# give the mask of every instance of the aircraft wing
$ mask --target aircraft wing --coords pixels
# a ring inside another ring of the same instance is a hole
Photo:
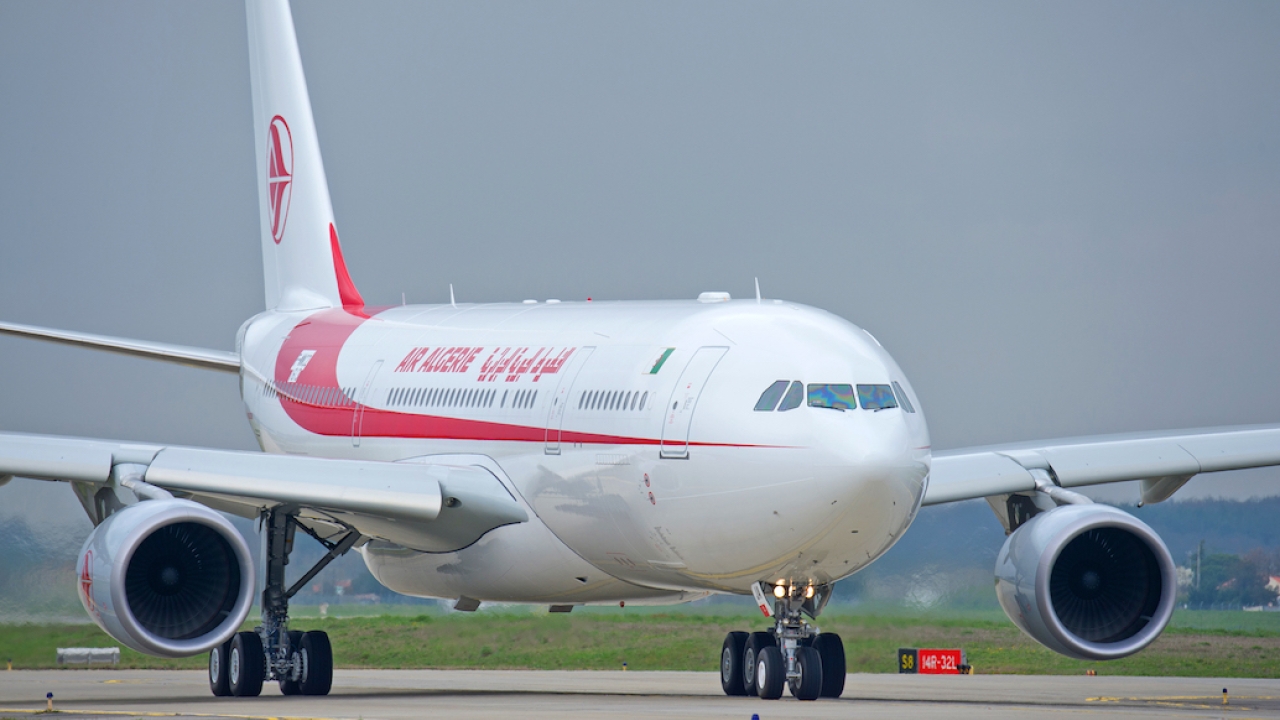
[[[368,537],[382,539],[418,550],[441,552],[463,548],[497,526],[528,521],[527,513],[499,478],[483,467],[439,455],[403,463],[323,458],[9,433],[0,433],[0,475],[72,482],[90,517],[97,523],[95,500],[103,487],[114,487],[113,468],[122,465],[145,466],[143,481],[218,510],[255,518],[261,509],[283,505],[299,508],[302,520],[337,530],[354,529]]]
[[[240,368],[240,359],[236,353],[172,344],[108,336],[5,322],[0,322],[0,334],[5,334],[94,349],[180,364],[192,367],[238,373]]]
[[[930,478],[923,502],[924,506],[1035,490],[1046,481],[1065,489],[1119,481],[1142,480],[1142,502],[1158,502],[1168,498],[1190,478],[1201,473],[1280,465],[1280,425],[1260,425],[1063,439],[937,452],[933,456]]]

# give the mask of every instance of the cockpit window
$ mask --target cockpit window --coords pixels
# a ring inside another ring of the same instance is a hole
[[[771,412],[775,409],[787,388],[790,382],[784,380],[780,380],[775,382],[771,385],[763,392],[755,406],[754,410],[761,412]]]
[[[793,381],[778,409],[779,412],[789,411],[799,407],[802,403],[804,398],[804,389],[801,381]]]
[[[851,384],[808,384],[808,406],[813,407],[835,409],[842,411],[856,409],[857,404],[854,398],[854,392]]]
[[[886,384],[859,384],[857,388],[859,400],[863,409],[874,410],[880,410],[899,407],[890,386]]]
[[[893,381],[892,385],[896,396],[900,402],[904,410],[909,413],[915,413],[915,410],[909,398],[901,386],[897,381]]]

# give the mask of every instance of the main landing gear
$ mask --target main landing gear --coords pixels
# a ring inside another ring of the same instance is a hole
[[[757,696],[764,699],[779,699],[785,685],[798,700],[814,700],[820,697],[841,697],[846,677],[846,662],[842,640],[837,634],[822,633],[804,620],[804,615],[815,619],[830,596],[830,586],[778,584],[757,589],[757,599],[763,608],[768,606],[766,596],[771,596],[775,626],[770,632],[729,632],[722,647],[720,670],[722,689],[729,696]]]
[[[322,538],[308,528],[297,524],[293,510],[285,506],[263,511],[260,520],[266,578],[261,600],[262,624],[252,631],[240,632],[209,652],[209,678],[211,691],[216,696],[259,696],[265,681],[276,680],[283,695],[327,695],[331,689],[333,660],[328,634],[320,631],[303,632],[288,630],[288,601],[334,559],[348,551],[360,538],[360,534],[351,529],[334,543]],[[328,549],[327,554],[296,582],[286,589],[285,572],[297,528],[311,535]]]

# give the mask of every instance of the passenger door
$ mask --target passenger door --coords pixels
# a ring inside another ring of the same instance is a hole
[[[728,347],[703,347],[696,352],[685,367],[666,405],[662,432],[660,454],[662,458],[682,459],[688,457],[688,439],[693,415],[696,409],[698,399],[713,370],[727,351]]]
[[[584,347],[577,350],[569,359],[568,366],[557,375],[557,384],[548,413],[545,442],[545,453],[551,455],[560,455],[560,446],[563,423],[566,408],[572,396],[572,389],[577,376],[594,351],[596,347]]]
[[[365,404],[370,398],[371,388],[383,364],[384,360],[379,360],[374,363],[362,386],[358,388],[352,426],[352,443],[354,447],[359,447],[361,443],[362,426]]]

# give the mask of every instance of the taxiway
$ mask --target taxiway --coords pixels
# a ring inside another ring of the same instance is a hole
[[[1036,717],[1280,717],[1280,680],[1128,677],[850,675],[844,698],[802,703],[787,696],[777,701],[726,697],[721,693],[716,673],[408,670],[338,670],[332,695],[320,698],[284,697],[270,684],[258,699],[213,698],[203,673],[194,671],[60,670],[0,672],[0,717],[18,717],[46,709],[45,693],[54,692],[54,709],[76,717],[304,718],[416,718],[434,716],[463,720],[486,718],[625,718],[645,716],[667,718],[791,718],[893,718],[933,716],[990,720]],[[1229,690],[1229,705],[1222,705],[1222,687]]]

